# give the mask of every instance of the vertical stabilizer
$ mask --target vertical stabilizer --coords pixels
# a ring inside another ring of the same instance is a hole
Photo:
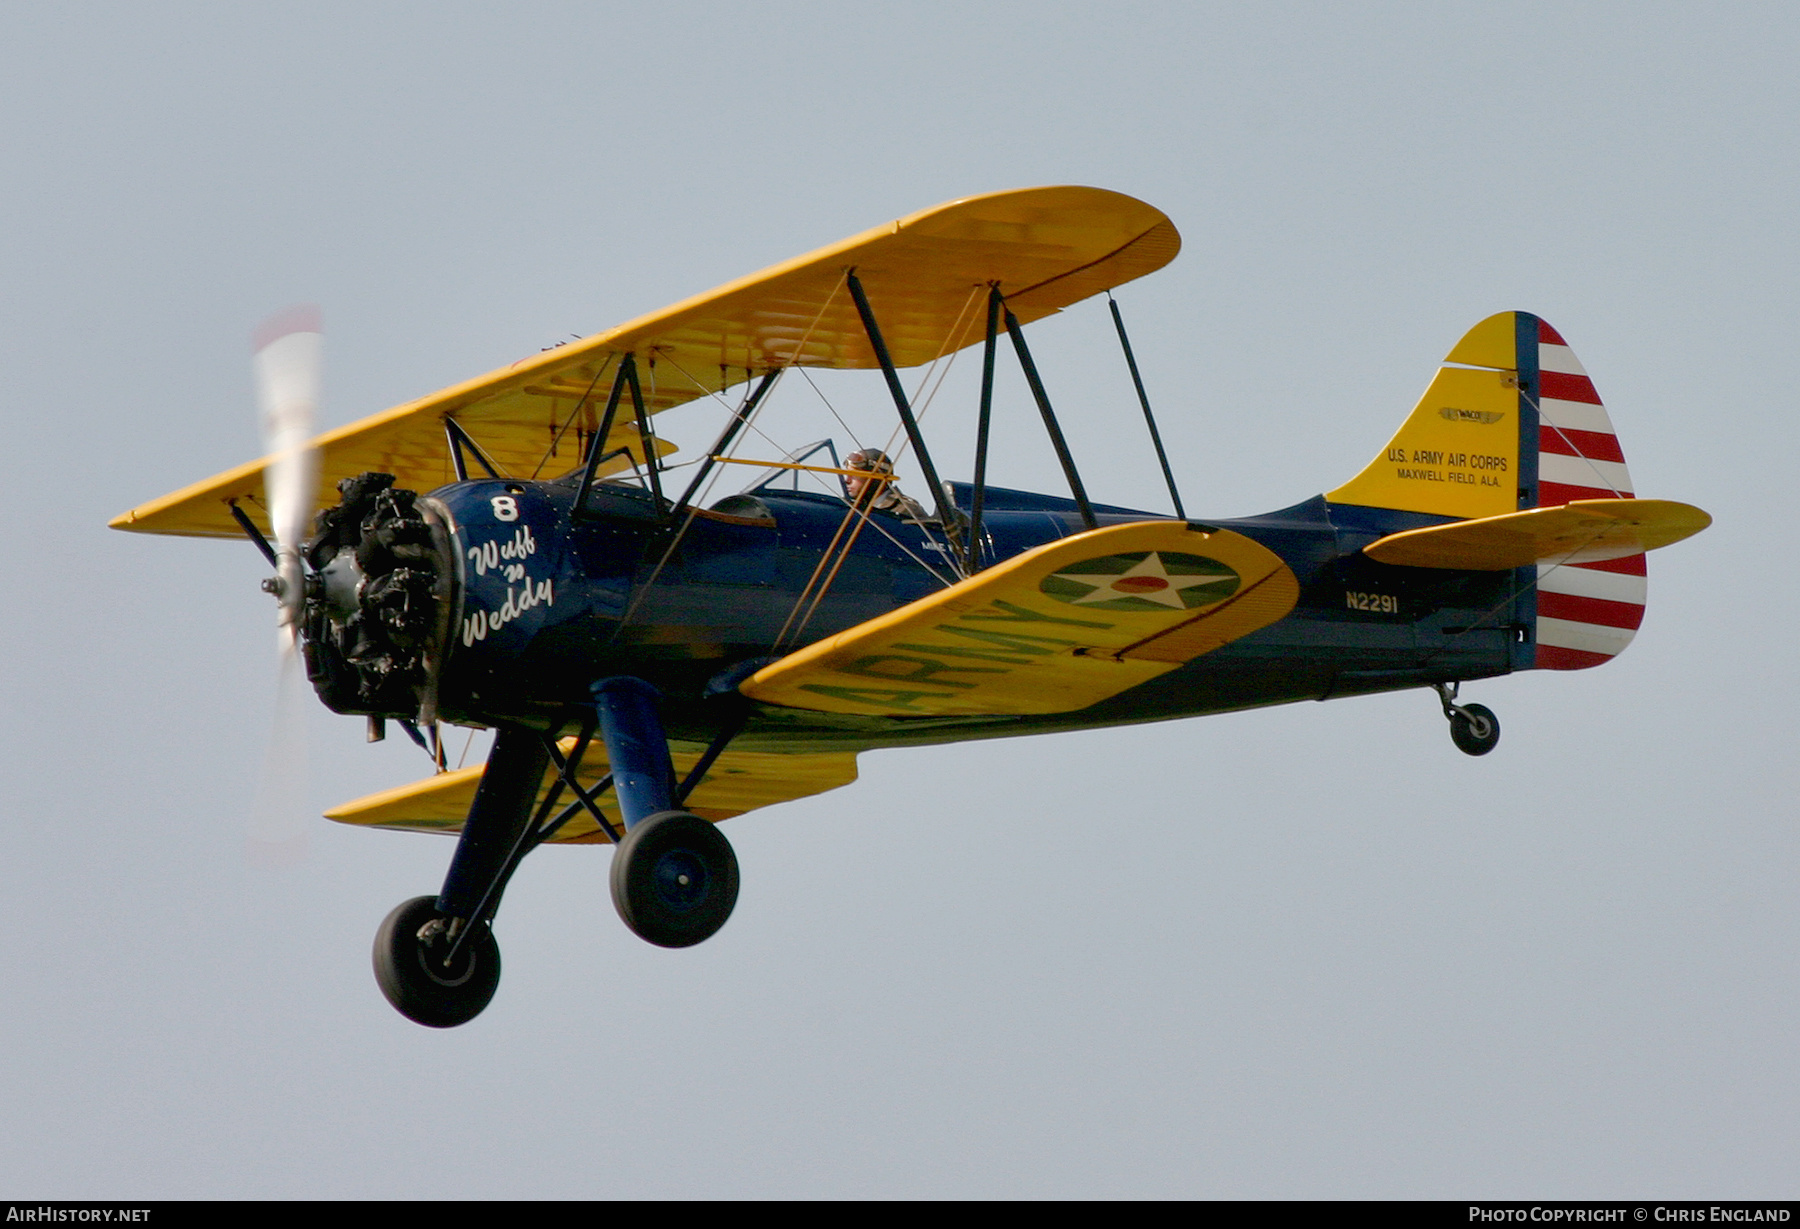
[[[1504,312],[1478,323],[1452,348],[1417,405],[1382,454],[1354,478],[1325,496],[1332,502],[1466,520],[1588,499],[1633,497],[1632,482],[1610,418],[1584,368],[1557,330],[1528,312]],[[1535,591],[1535,650],[1531,664],[1537,668],[1576,669],[1601,664],[1625,648],[1642,620],[1646,591],[1645,557],[1641,554],[1598,563],[1547,563],[1521,571],[1521,588]]]
[[[1535,379],[1536,340],[1521,338],[1523,312],[1498,314],[1478,324],[1451,350],[1406,421],[1382,453],[1351,481],[1325,495],[1330,502],[1468,519],[1505,514],[1535,505],[1535,490],[1536,414],[1522,394],[1522,382]]]

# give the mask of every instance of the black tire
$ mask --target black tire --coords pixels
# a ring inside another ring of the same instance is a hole
[[[1500,738],[1499,722],[1491,710],[1480,704],[1464,705],[1451,716],[1451,736],[1456,746],[1469,756],[1482,756],[1493,750]]]
[[[443,917],[436,908],[437,897],[421,896],[397,906],[382,922],[374,942],[373,962],[376,981],[392,1006],[413,1022],[432,1028],[450,1028],[469,1022],[487,1006],[497,990],[501,969],[498,944],[486,925],[462,947],[453,966],[447,970],[432,949],[449,941],[439,935],[435,944],[420,940],[419,933],[428,923]]]
[[[700,943],[718,931],[733,911],[739,890],[738,864],[730,844],[712,823],[685,812],[665,810],[647,818],[628,831],[615,853],[610,879],[614,905],[629,928],[646,942],[677,949]]]

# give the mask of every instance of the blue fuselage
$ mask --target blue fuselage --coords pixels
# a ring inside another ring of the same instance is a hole
[[[704,741],[718,723],[707,693],[729,688],[735,671],[890,612],[958,579],[942,532],[878,511],[844,551],[841,536],[856,528],[843,500],[824,494],[763,489],[696,514],[678,538],[650,494],[634,487],[602,483],[589,492],[582,516],[572,517],[574,481],[479,480],[444,486],[431,496],[450,523],[458,583],[440,679],[438,709],[454,722],[551,724],[586,699],[595,679],[635,674],[662,690],[671,737]],[[1301,597],[1290,616],[1141,686],[1082,711],[1044,716],[894,718],[762,707],[739,740],[745,748],[855,749],[1150,721],[1490,676],[1529,664],[1531,617],[1529,587],[1516,572],[1456,572],[1384,566],[1365,559],[1359,549],[1379,536],[1443,519],[1331,504],[1318,498],[1265,516],[1213,522],[1254,539],[1279,555],[1299,580]],[[982,519],[982,559],[989,564],[1084,529],[1072,502],[989,487]],[[1101,526],[1164,517],[1103,505],[1094,509]],[[958,485],[956,498],[967,512],[969,489]]]

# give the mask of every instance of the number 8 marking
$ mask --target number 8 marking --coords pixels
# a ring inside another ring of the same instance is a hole
[[[516,500],[513,496],[496,496],[491,499],[491,507],[496,520],[507,522],[515,521],[518,517],[518,510]]]

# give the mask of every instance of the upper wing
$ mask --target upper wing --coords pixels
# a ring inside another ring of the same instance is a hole
[[[1542,563],[1585,563],[1623,558],[1680,541],[1710,526],[1711,517],[1696,507],[1671,501],[1632,498],[1588,500],[1406,531],[1385,537],[1363,549],[1366,556],[1386,564],[1449,569],[1502,570]]]
[[[1083,709],[1284,617],[1299,597],[1296,578],[1278,556],[1242,534],[1163,520],[1096,529],[1035,548],[941,591],[787,656],[751,676],[739,689],[756,700],[805,709],[898,716],[1054,713]]]
[[[1085,187],[1048,187],[967,198],[910,215],[591,337],[549,351],[321,436],[320,506],[334,502],[336,481],[367,469],[395,473],[401,485],[428,490],[452,479],[443,419],[453,417],[511,477],[556,474],[575,465],[578,434],[597,430],[609,388],[611,366],[623,353],[638,356],[647,411],[654,413],[730,387],[761,371],[792,365],[869,369],[878,365],[842,279],[854,267],[875,311],[893,360],[899,367],[924,363],[980,339],[984,319],[981,296],[996,283],[1021,321],[1028,322],[1161,267],[1178,254],[1180,237],[1163,213],[1126,195]],[[194,536],[237,536],[229,501],[261,499],[263,461],[228,471],[115,518],[113,528]]]
[[[686,809],[715,822],[764,806],[822,792],[852,783],[858,777],[854,753],[783,754],[726,750],[687,799]],[[328,818],[346,823],[406,830],[459,833],[485,768],[479,765],[449,772],[342,804],[326,812]],[[584,809],[559,830],[551,843],[601,843],[609,839]],[[603,741],[594,739],[584,757],[577,777],[590,789],[609,771]],[[672,755],[677,778],[691,769],[701,753],[676,751]],[[599,806],[615,826],[622,824],[615,800],[610,793],[599,799]],[[551,772],[537,795],[541,802],[555,777]],[[573,747],[573,740],[563,741],[565,753]],[[565,792],[562,801],[573,799]]]

